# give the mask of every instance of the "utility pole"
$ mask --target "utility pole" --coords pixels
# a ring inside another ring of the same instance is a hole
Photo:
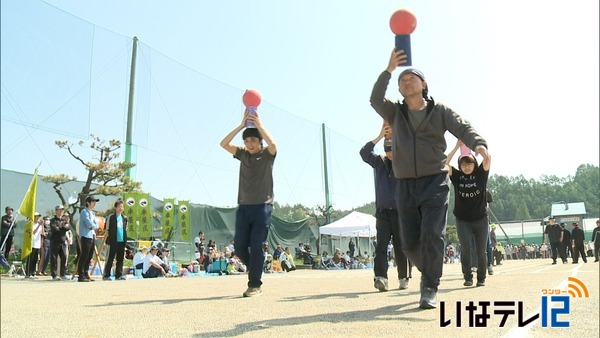
[[[326,204],[323,213],[326,219],[325,225],[330,223],[330,210],[332,207],[331,205],[329,189],[328,174],[327,157],[325,128],[325,124],[323,122],[322,127],[322,131],[323,153],[323,162],[324,174],[325,196],[325,200]]]
[[[129,96],[128,101],[127,124],[125,146],[125,162],[132,163],[132,141],[133,119],[134,92],[135,84],[135,80],[137,48],[138,39],[135,35],[133,38],[132,52],[132,56],[130,72]],[[131,178],[131,168],[127,168],[124,176]]]

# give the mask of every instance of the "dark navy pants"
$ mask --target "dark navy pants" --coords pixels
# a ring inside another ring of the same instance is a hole
[[[408,278],[408,261],[402,249],[399,223],[398,218],[398,214],[396,209],[377,209],[376,214],[377,243],[375,252],[374,265],[374,273],[376,277],[381,277],[388,278],[388,262],[387,251],[388,243],[392,240],[395,258],[399,279]]]
[[[444,239],[449,199],[450,181],[447,173],[413,179],[398,179],[396,192],[403,250],[407,257],[422,273],[422,287],[429,287],[437,290],[442,275],[444,252]]]
[[[269,204],[259,204],[257,205],[239,205],[236,214],[236,227],[234,239],[234,243],[235,253],[248,268],[248,287],[259,287],[263,284],[261,280],[263,269],[264,257],[262,247],[267,238],[270,225],[273,206]]]

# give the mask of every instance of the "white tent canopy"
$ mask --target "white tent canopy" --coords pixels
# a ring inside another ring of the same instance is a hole
[[[319,228],[320,235],[326,235],[344,237],[371,237],[376,236],[376,219],[374,216],[355,211],[353,211],[348,215],[334,222]]]

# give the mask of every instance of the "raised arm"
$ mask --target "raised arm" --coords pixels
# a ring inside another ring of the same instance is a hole
[[[375,162],[379,157],[372,152],[375,146],[384,136],[386,132],[390,132],[391,127],[385,125],[381,130],[378,136],[371,141],[366,143],[361,149],[359,153],[363,161],[367,163],[372,166],[374,166]]]
[[[277,149],[276,143],[273,137],[272,136],[264,126],[261,121],[259,117],[258,112],[256,112],[256,115],[252,115],[248,116],[248,120],[249,120],[254,123],[254,124],[258,130],[261,136],[265,141],[268,147],[267,149],[270,154],[272,155],[276,155]]]
[[[452,174],[452,167],[450,164],[451,161],[457,151],[462,143],[460,140],[457,140],[457,142],[455,146],[448,155],[446,160],[446,164],[448,168],[448,172],[451,177]]]
[[[226,150],[228,152],[233,155],[235,155],[237,150],[237,146],[236,145],[232,143],[234,137],[244,128],[245,122],[247,115],[245,115],[241,123],[237,126],[229,133],[226,135],[220,143],[220,146]]]
[[[487,171],[489,171],[491,166],[491,156],[488,151],[486,147],[482,145],[480,145],[475,148],[475,151],[483,157],[483,163],[482,161],[483,168]]]
[[[386,69],[379,76],[372,90],[370,98],[370,103],[376,112],[386,120],[391,123],[393,123],[393,118],[396,110],[395,103],[385,98],[385,95],[392,73],[398,66],[407,62],[407,56],[403,50],[398,51],[394,48],[390,56]]]

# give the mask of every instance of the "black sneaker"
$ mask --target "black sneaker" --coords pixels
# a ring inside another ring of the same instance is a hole
[[[90,282],[90,279],[86,278],[80,278],[79,277],[78,282]]]
[[[473,281],[471,280],[465,280],[465,283],[464,281],[463,286],[467,286],[468,287],[473,286]]]
[[[111,281],[111,278],[109,277],[103,276],[102,279],[104,281]]]
[[[476,284],[477,287],[480,287],[485,286],[485,281],[478,281]]]

